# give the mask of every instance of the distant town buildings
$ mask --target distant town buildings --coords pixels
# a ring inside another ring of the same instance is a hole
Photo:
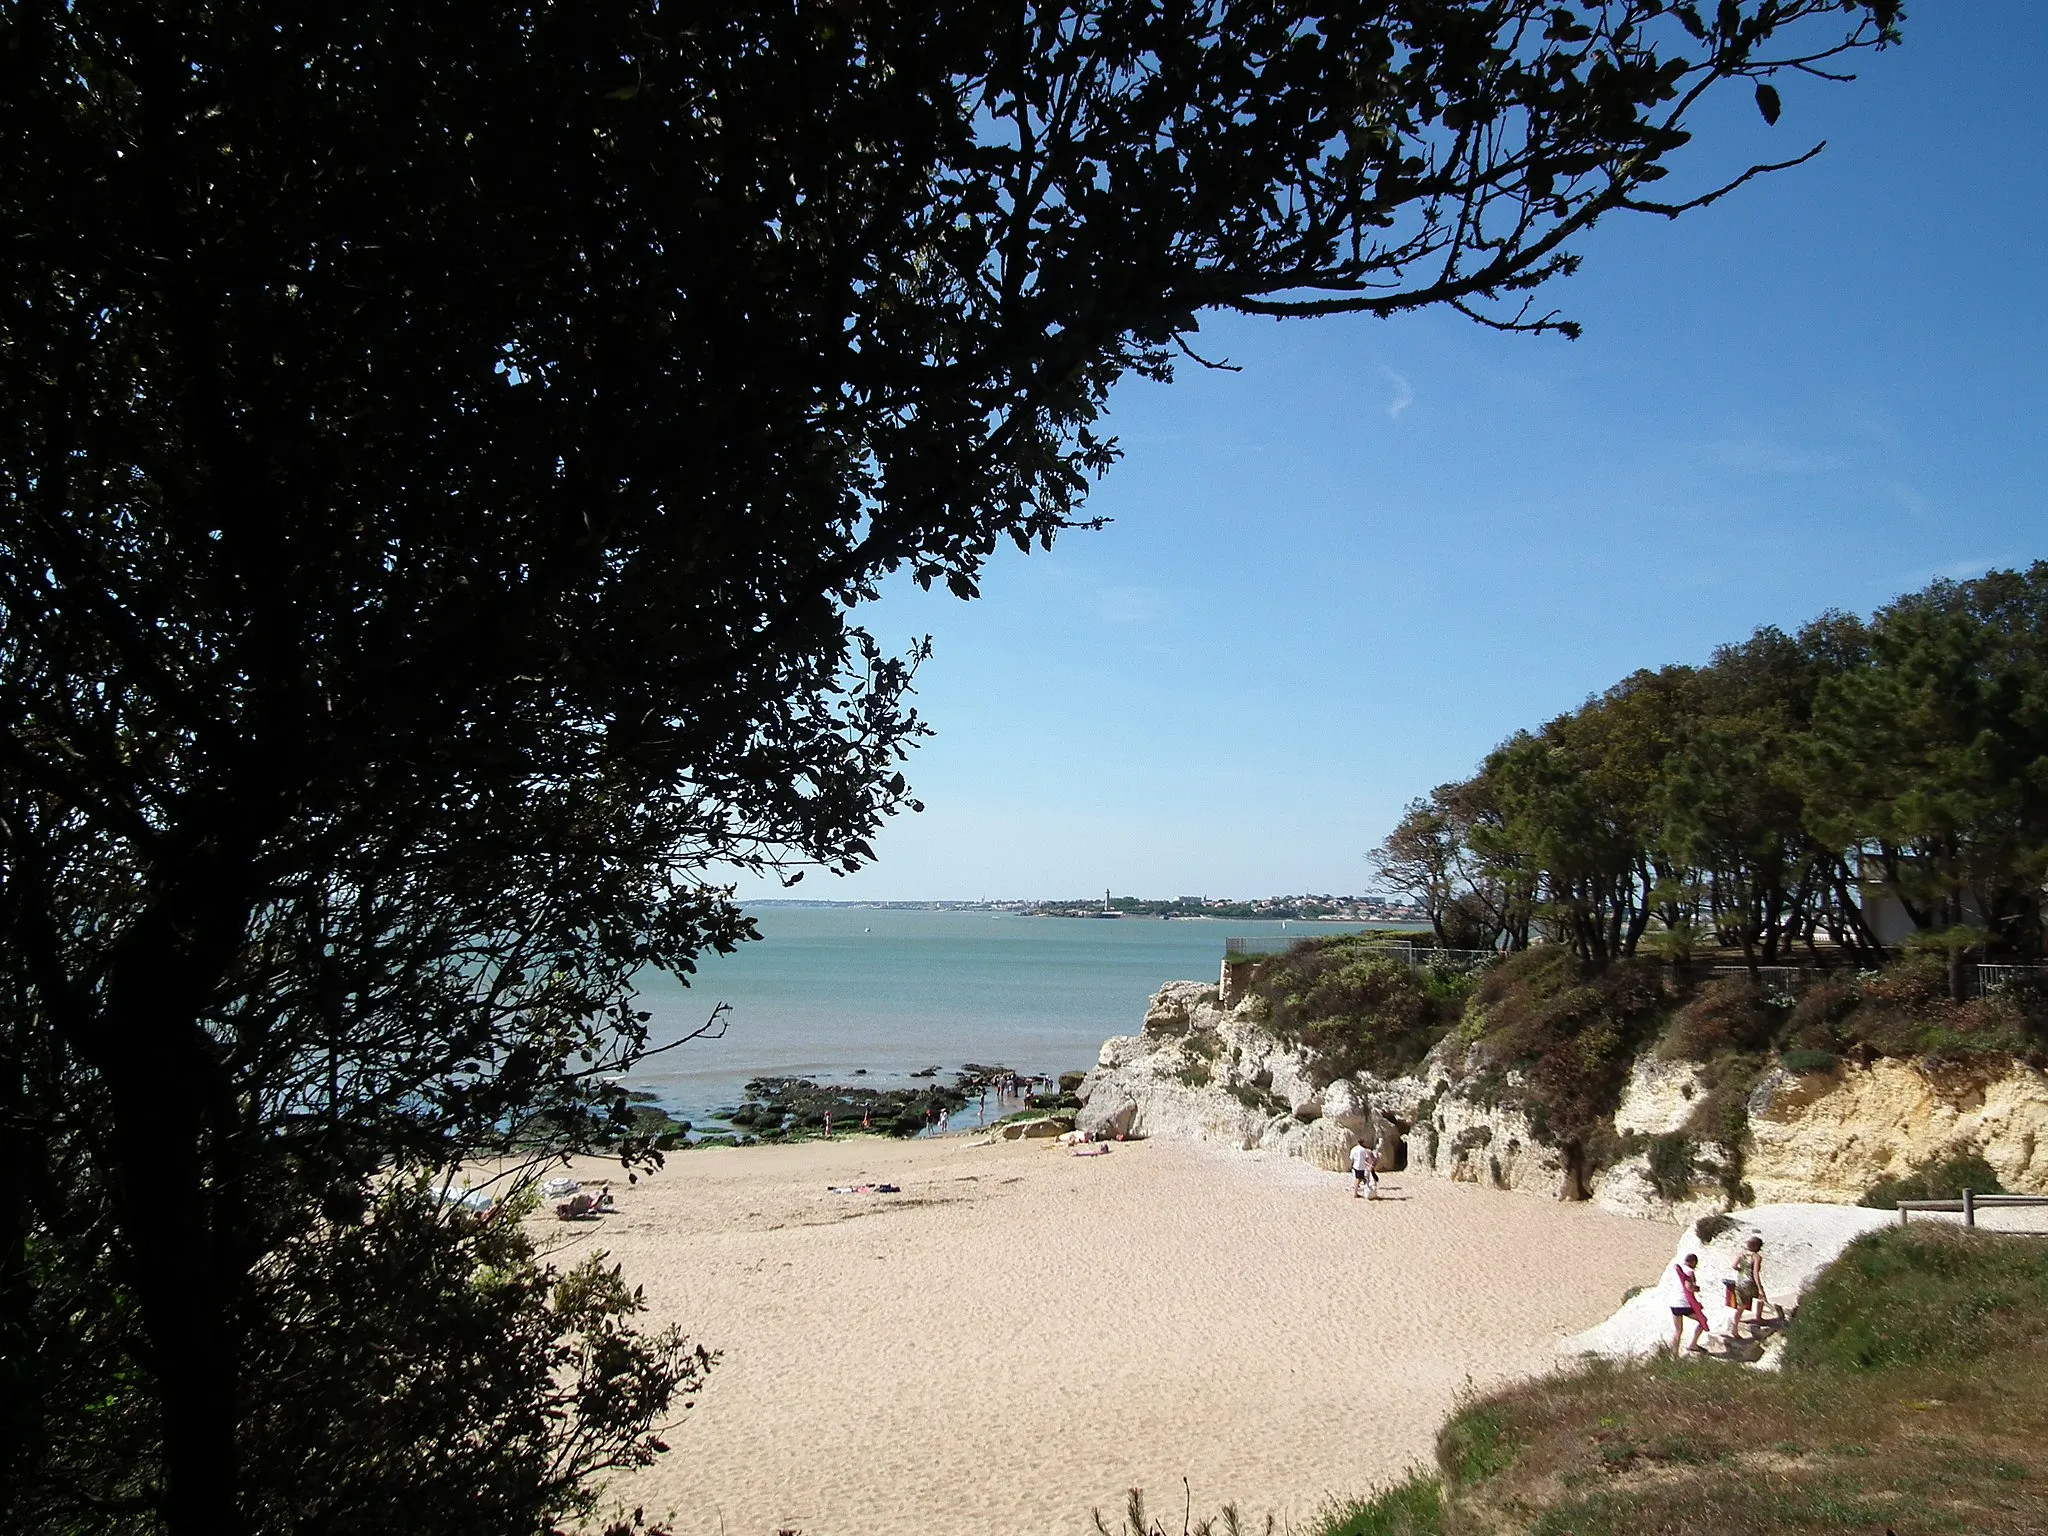
[[[1186,896],[1169,899],[1106,896],[1101,900],[988,903],[992,907],[1046,916],[1103,917],[1206,917],[1248,920],[1323,920],[1368,923],[1411,923],[1421,920],[1420,909],[1405,899],[1360,895],[1308,894],[1245,899]]]

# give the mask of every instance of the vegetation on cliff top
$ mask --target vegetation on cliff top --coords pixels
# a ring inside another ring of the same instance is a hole
[[[1967,582],[1940,581],[1862,620],[1828,613],[1791,636],[1770,628],[1716,652],[1707,666],[1638,671],[1575,711],[1503,742],[1470,781],[1444,785],[1414,804],[1377,854],[1385,884],[1417,900],[1446,944],[1519,949],[1547,937],[1594,964],[1656,952],[1677,959],[1719,945],[1754,966],[1833,956],[1867,968],[1896,957],[1898,946],[1882,939],[1866,898],[1875,879],[1923,944],[1946,956],[1949,997],[1965,999],[1964,954],[2039,958],[2047,933],[2043,877],[2048,870],[2048,562]]]
[[[1472,985],[1467,977],[1423,963],[1416,965],[1376,947],[1378,936],[1365,934],[1305,939],[1282,954],[1247,963],[1246,993],[1264,1000],[1266,1025],[1284,1042],[1313,1049],[1323,1072],[1331,1079],[1366,1072],[1386,1078],[1413,1071],[1459,1020]]]
[[[1561,1151],[1571,1181],[1583,1194],[1597,1171],[1634,1152],[1648,1155],[1652,1180],[1667,1199],[1683,1198],[1702,1174],[1718,1181],[1733,1202],[1746,1199],[1741,1160],[1749,1094],[1766,1070],[1829,1071],[1886,1057],[1911,1058],[1936,1071],[1994,1071],[2013,1059],[2048,1065],[2048,989],[2022,981],[1958,1004],[1948,997],[1943,956],[1914,949],[1876,972],[1831,972],[1770,988],[1740,974],[1716,974],[1645,956],[1591,965],[1560,944],[1505,955],[1475,978],[1433,966],[1424,950],[1414,965],[1373,946],[1368,936],[1302,940],[1285,953],[1245,963],[1246,991],[1264,1002],[1268,1027],[1286,1043],[1311,1048],[1328,1078],[1367,1072],[1383,1077],[1415,1072],[1440,1041],[1456,1038],[1445,1067],[1466,1098],[1526,1113],[1536,1139]],[[1700,1068],[1691,1117],[1680,1130],[1653,1139],[1619,1134],[1612,1125],[1635,1061],[1647,1052]]]
[[[1438,1435],[1436,1471],[1333,1513],[1314,1536],[1758,1536],[1790,1530],[1889,1530],[1900,1536],[1969,1531],[1998,1536],[2048,1529],[2048,1239],[1975,1233],[1928,1223],[1876,1233],[1853,1244],[1811,1289],[1789,1329],[1784,1371],[1761,1374],[1706,1360],[1596,1366],[1521,1384],[1464,1405]]]

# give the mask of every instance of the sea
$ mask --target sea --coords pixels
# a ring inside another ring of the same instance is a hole
[[[936,1067],[943,1082],[969,1062],[1046,1075],[1092,1068],[1104,1038],[1138,1033],[1149,996],[1168,980],[1215,980],[1230,936],[1292,936],[1356,931],[1364,925],[1305,921],[1263,922],[1198,918],[1055,918],[979,909],[772,905],[749,909],[763,937],[730,956],[707,956],[688,986],[662,974],[642,977],[641,1007],[651,1014],[652,1045],[664,1046],[703,1026],[721,1002],[728,1008],[720,1035],[687,1041],[642,1062],[625,1081],[673,1115],[711,1129],[739,1102],[748,1080],[773,1075],[885,1088],[912,1086],[912,1074]]]

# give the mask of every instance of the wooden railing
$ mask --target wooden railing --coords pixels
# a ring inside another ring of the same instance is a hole
[[[2048,1196],[1978,1194],[1966,1188],[1959,1199],[1902,1201],[1898,1203],[1901,1225],[1907,1224],[1910,1211],[1961,1213],[1965,1227],[1976,1227],[1976,1212],[1983,1208],[2048,1206]]]
[[[1480,968],[1500,958],[1500,951],[1451,949],[1403,941],[1389,940],[1346,945],[1347,952],[1384,955],[1410,965],[1438,965],[1448,969],[1468,971]],[[1302,941],[1327,936],[1310,933],[1226,937],[1226,958],[1281,954]]]

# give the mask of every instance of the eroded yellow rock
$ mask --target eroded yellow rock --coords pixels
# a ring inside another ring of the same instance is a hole
[[[1966,1145],[1974,1146],[2010,1192],[2048,1194],[2048,1074],[2015,1062],[1997,1068],[1937,1066],[1886,1059],[1865,1068],[1846,1064],[1832,1072],[1796,1074],[1777,1070],[1760,1083],[1750,1102],[1750,1143],[1744,1172],[1759,1204],[1802,1201],[1853,1203],[1878,1181]]]

